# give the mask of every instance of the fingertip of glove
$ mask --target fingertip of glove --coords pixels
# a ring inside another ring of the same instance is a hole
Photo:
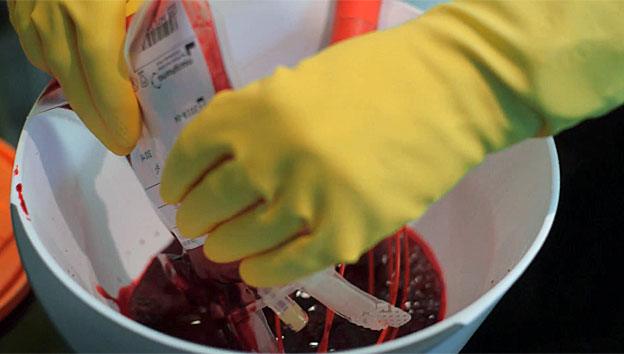
[[[286,284],[287,282],[281,283],[275,278],[270,277],[261,269],[254,265],[251,265],[249,260],[243,260],[240,265],[238,271],[239,274],[244,283],[250,286],[261,288],[267,288],[280,285]]]
[[[100,114],[90,105],[68,97],[70,105],[87,127],[109,151],[117,155],[122,156],[130,154],[138,142],[140,138],[142,126],[142,119],[138,108],[138,104],[135,103],[136,107],[131,107],[128,109],[120,110],[116,113],[106,116]]]
[[[244,283],[254,287],[272,287],[284,285],[295,279],[284,278],[282,272],[268,270],[262,266],[258,266],[257,262],[254,262],[253,259],[246,259],[241,262],[239,268],[239,274]]]
[[[134,134],[131,136],[126,134],[122,135],[113,133],[111,138],[100,138],[100,141],[112,152],[117,155],[121,156],[125,156],[130,154],[136,145],[140,137],[138,133]]]
[[[173,178],[168,176],[170,176],[170,172],[168,172],[168,164],[166,161],[165,166],[161,180],[160,190],[160,194],[161,198],[165,203],[172,204],[178,203],[181,199],[176,192],[171,186],[170,180]]]
[[[113,151],[111,148],[111,151],[115,154],[119,156],[126,156],[130,154],[133,151],[136,144],[136,143],[132,145],[123,146],[125,145],[116,145],[115,149]]]
[[[273,287],[285,285],[323,269],[323,267],[319,268],[309,269],[298,264],[269,265],[260,258],[252,257],[244,260],[240,263],[239,271],[241,278],[246,284],[256,287]]]
[[[211,261],[217,263],[227,263],[239,260],[228,256],[227,252],[223,252],[223,250],[219,247],[214,247],[217,246],[207,240],[211,237],[209,235],[204,244],[204,255]]]
[[[108,149],[114,154],[118,156],[126,156],[130,154],[132,150],[131,148],[120,147],[116,146],[107,146]]]
[[[162,200],[169,204],[175,204],[181,202],[188,191],[187,187],[182,187],[180,180],[181,178],[175,166],[175,160],[171,158],[174,156],[174,152],[170,152],[165,164],[161,177],[160,194]]]
[[[176,226],[179,230],[181,234],[188,238],[192,239],[200,236],[207,230],[198,230],[194,222],[193,218],[201,217],[195,214],[181,213],[179,208],[176,217]],[[167,201],[164,202],[168,203]]]
[[[142,126],[142,117],[136,100],[132,99],[130,106],[127,110],[128,112],[127,117],[121,117],[122,123],[117,127],[112,128],[118,131],[111,132],[116,139],[116,143],[119,147],[120,152],[124,155],[129,154],[134,148],[138,142],[141,136]]]

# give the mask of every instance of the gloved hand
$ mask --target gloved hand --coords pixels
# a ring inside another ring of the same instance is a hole
[[[122,155],[128,154],[137,142],[141,128],[141,118],[139,108],[128,75],[123,55],[123,43],[125,36],[126,1],[121,0],[103,1],[39,0],[9,0],[8,4],[11,22],[19,37],[21,45],[30,61],[38,68],[46,72],[58,80],[72,108],[100,141],[113,152]]]
[[[279,285],[340,262],[355,262],[360,255],[406,222],[418,218],[488,154],[535,135],[555,134],[585,118],[599,116],[624,102],[624,7],[621,2],[459,2],[439,7],[401,27],[342,42],[305,61],[293,69],[278,69],[273,75],[235,92],[222,92],[183,130],[168,158],[162,180],[161,195],[168,203],[181,203],[177,224],[184,235],[197,236],[210,232],[205,243],[205,253],[212,261],[225,262],[243,259],[239,272],[244,280],[255,287]]]

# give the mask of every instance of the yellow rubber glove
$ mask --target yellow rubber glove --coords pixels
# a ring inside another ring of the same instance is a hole
[[[136,144],[141,130],[141,118],[139,108],[128,75],[123,55],[123,43],[125,35],[126,1],[120,0],[97,1],[47,0],[10,0],[8,3],[11,22],[19,37],[21,45],[30,61],[38,68],[46,72],[58,80],[72,108],[100,141],[113,152],[122,155],[128,154]]]
[[[554,134],[589,117],[599,116],[624,102],[624,2],[547,2],[486,1],[482,2],[459,2],[435,8],[424,16],[400,27],[343,42],[290,69],[280,68],[271,76],[235,92],[222,92],[183,130],[169,156],[162,180],[161,193],[165,202],[181,203],[177,222],[183,234],[197,236],[210,231],[205,244],[205,253],[212,261],[227,262],[242,259],[240,273],[246,282],[259,287],[283,284],[336,263],[357,261],[360,255],[403,224],[422,215],[430,205],[450,190],[470,169],[480,163],[486,155],[535,135]]]

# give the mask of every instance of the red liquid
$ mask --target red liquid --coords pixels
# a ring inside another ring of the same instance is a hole
[[[379,343],[417,331],[441,320],[445,311],[445,292],[441,271],[431,251],[413,231],[405,229],[381,243],[356,264],[344,267],[344,277],[363,290],[374,289],[374,295],[391,302],[412,314],[412,320],[399,329],[389,329],[379,332],[362,328],[352,324],[340,317],[329,314],[323,306],[302,292],[297,292],[293,298],[309,314],[309,323],[301,332],[295,333],[282,324],[279,328],[272,312],[265,308],[265,314],[271,324],[276,323],[274,333],[284,338],[277,344],[287,352],[311,352],[347,349]],[[199,277],[193,270],[189,256],[174,256],[181,253],[179,245],[175,242],[165,250],[171,260],[163,266],[157,258],[153,259],[142,276],[133,284],[122,289],[115,300],[99,288],[102,295],[116,302],[123,314],[156,330],[197,343],[234,350],[254,350],[255,342],[253,333],[241,324],[239,310],[256,299],[255,291],[240,282],[223,282]]]

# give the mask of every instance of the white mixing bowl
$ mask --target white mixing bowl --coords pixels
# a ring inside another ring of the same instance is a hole
[[[139,275],[151,256],[171,241],[171,236],[156,215],[126,160],[108,153],[87,130],[72,111],[63,107],[59,89],[49,90],[36,105],[26,123],[18,145],[15,163],[17,174],[13,177],[12,214],[16,237],[24,264],[33,288],[52,320],[71,346],[78,351],[170,352],[191,351],[231,352],[199,345],[160,333],[122,316],[111,303],[99,296],[95,289],[98,284],[113,293]],[[390,352],[455,352],[460,350],[498,301],[526,268],[543,244],[554,218],[559,192],[558,162],[553,140],[549,138],[531,140],[491,156],[414,224],[436,254],[444,273],[447,289],[447,319],[423,330],[381,345],[352,350],[357,353]],[[246,2],[226,2],[232,6],[215,5],[217,11],[255,14],[258,26],[283,35],[273,41],[253,41],[254,45],[229,49],[233,59],[242,63],[233,84],[268,74],[277,63],[292,64],[316,51],[327,38],[331,9],[327,1],[308,1]],[[405,4],[386,0],[381,22],[386,26],[403,21],[417,14]],[[229,39],[244,38],[241,22],[225,24]],[[264,6],[252,11],[243,4],[260,3]],[[242,60],[254,55],[262,55],[259,61]],[[19,183],[23,193],[15,192]]]

